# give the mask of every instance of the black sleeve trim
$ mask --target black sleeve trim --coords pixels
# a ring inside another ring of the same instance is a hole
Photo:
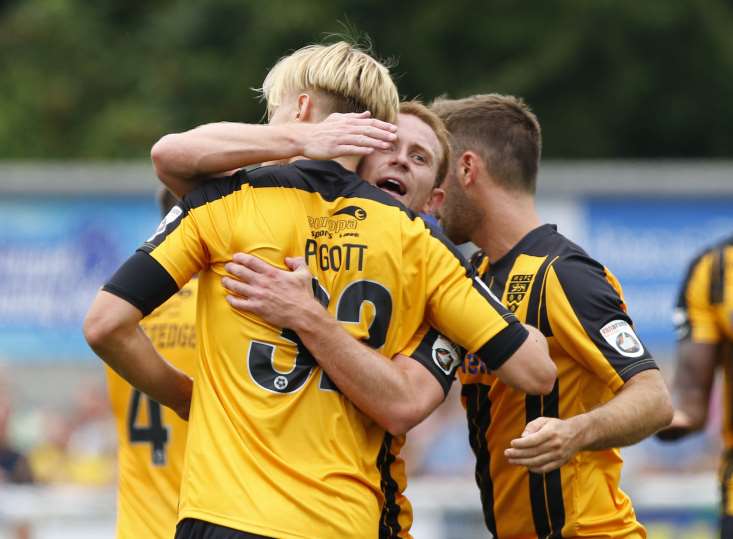
[[[241,189],[242,185],[249,182],[248,172],[242,169],[229,176],[220,177],[203,182],[195,189],[183,197],[183,206],[186,212],[209,203],[225,197]]]
[[[659,370],[659,367],[653,359],[646,359],[630,365],[618,373],[619,377],[625,382],[626,382],[634,376],[639,373],[648,370]]]
[[[714,254],[711,276],[710,297],[710,303],[714,305],[718,305],[722,304],[724,300],[725,280],[725,271],[726,267],[725,258],[725,246],[721,246],[715,249]]]
[[[510,324],[477,350],[476,354],[485,364],[489,370],[496,370],[504,364],[525,341],[530,334],[524,326],[516,320],[509,323]]]
[[[431,327],[410,357],[417,361],[429,371],[441,385],[446,396],[455,377],[455,373],[462,363],[465,355],[465,351],[451,342]]]
[[[142,250],[138,250],[122,265],[102,289],[123,299],[137,308],[146,316],[178,291],[178,287],[175,281],[161,265],[151,256]]]

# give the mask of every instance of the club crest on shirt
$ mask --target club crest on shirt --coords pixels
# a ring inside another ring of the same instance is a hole
[[[600,333],[609,345],[622,355],[628,357],[635,358],[644,355],[644,347],[629,324],[625,321],[621,320],[615,320],[610,322],[601,328]]]
[[[441,335],[438,335],[435,340],[432,346],[432,357],[435,364],[446,374],[450,375],[462,362],[462,358],[458,349],[452,342]]]
[[[163,232],[164,232],[168,225],[173,222],[183,213],[182,209],[178,206],[174,206],[163,219],[154,233],[151,237],[145,241],[150,242]]]
[[[533,274],[516,274],[511,277],[508,285],[506,307],[512,312],[516,312],[520,304],[529,290],[534,276]]]

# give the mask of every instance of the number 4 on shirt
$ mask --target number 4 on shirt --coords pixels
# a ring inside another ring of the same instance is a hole
[[[162,466],[166,465],[166,454],[165,447],[168,440],[168,428],[162,424],[161,405],[156,401],[151,399],[146,395],[142,394],[139,390],[133,388],[130,405],[127,424],[128,430],[128,438],[130,443],[151,443],[151,457],[153,465]],[[138,422],[140,405],[143,398],[147,401],[148,409],[148,424],[140,426]]]

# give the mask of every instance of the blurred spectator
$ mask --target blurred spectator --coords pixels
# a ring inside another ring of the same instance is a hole
[[[0,483],[6,482],[13,483],[29,483],[33,482],[33,478],[29,464],[25,456],[12,445],[9,435],[9,428],[12,409],[9,393],[2,377],[0,377]]]
[[[70,483],[91,486],[107,485],[114,481],[116,470],[116,436],[105,391],[99,382],[80,383],[74,408],[66,418],[54,412],[45,412],[44,417],[44,427],[45,439],[32,450],[30,456],[31,465],[38,481],[45,483]]]
[[[472,477],[475,464],[475,458],[469,446],[465,413],[460,403],[460,384],[454,383],[443,404],[439,407],[421,423],[411,430],[406,439],[406,445],[402,452],[407,468],[408,478],[436,475]]]
[[[10,419],[12,411],[11,403],[7,388],[0,372],[0,483],[28,484],[33,483],[33,476],[27,458],[19,451],[12,446],[9,434]],[[10,522],[10,530],[15,539],[28,539],[30,535],[30,525],[26,522]]]

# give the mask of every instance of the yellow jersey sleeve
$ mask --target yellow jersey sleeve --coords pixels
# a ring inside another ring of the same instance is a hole
[[[163,221],[154,235],[143,245],[142,250],[149,253],[174,279],[180,287],[199,271],[212,262],[221,261],[226,252],[230,257],[231,236],[238,214],[238,207],[248,190],[246,171],[242,171],[232,176],[210,181],[203,184],[200,188],[185,196],[180,204],[172,209]]]
[[[476,353],[492,371],[497,369],[518,349],[529,334],[513,313],[507,310],[500,301],[475,274],[469,264],[448,240],[439,231],[431,229],[426,256],[426,288],[428,297],[427,321],[450,341],[457,343],[471,353]]]
[[[103,289],[124,299],[136,307],[146,316],[168,299],[196,274],[208,266],[216,263],[223,264],[232,256],[231,235],[236,226],[235,222],[239,207],[247,192],[247,174],[243,171],[232,176],[210,181],[188,195],[168,213],[151,237],[122,265],[111,279],[104,285]]]
[[[713,250],[705,253],[693,261],[689,268],[680,292],[674,316],[678,339],[683,340],[690,339],[695,342],[712,344],[720,342],[723,337],[721,330],[717,322],[715,308],[711,299],[711,288],[714,268],[720,263],[716,258],[717,252]]]
[[[548,268],[545,295],[548,319],[552,334],[569,355],[604,381],[612,391],[616,392],[635,374],[644,370],[657,368],[647,349],[635,333],[632,322],[626,311],[618,281],[605,267],[586,256],[572,255],[557,260]]]

